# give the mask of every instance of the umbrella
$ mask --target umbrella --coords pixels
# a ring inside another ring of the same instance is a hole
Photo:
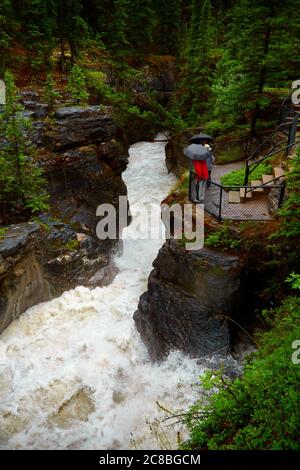
[[[211,158],[211,154],[203,145],[199,144],[191,144],[184,149],[184,152],[185,156],[186,156],[192,160],[207,160]]]
[[[194,135],[190,140],[191,143],[196,144],[202,144],[203,140],[207,140],[208,141],[213,142],[213,138],[209,135],[203,133],[199,133],[201,134]]]

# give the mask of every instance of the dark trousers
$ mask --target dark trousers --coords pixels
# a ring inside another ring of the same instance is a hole
[[[208,171],[208,175],[207,186],[206,184],[207,188],[207,189],[211,187],[211,171]]]

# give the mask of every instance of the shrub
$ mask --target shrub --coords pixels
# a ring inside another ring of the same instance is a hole
[[[299,388],[300,374],[300,366],[292,362],[292,343],[300,338],[300,297],[286,297],[281,307],[265,312],[264,315],[273,328],[269,331],[257,335],[259,349],[248,361],[245,367],[243,376],[231,381],[225,378],[221,371],[215,373],[211,372],[207,373],[202,380],[203,388],[212,392],[216,386],[219,391],[211,393],[205,402],[201,400],[189,410],[188,416],[185,420],[190,430],[190,439],[182,446],[185,448],[251,450],[255,449],[260,450],[300,449],[299,425],[300,413]]]
[[[71,70],[71,71],[68,83],[67,88],[71,96],[76,102],[77,106],[78,104],[87,102],[89,95],[87,88],[86,77],[85,71],[80,67],[78,65],[74,65]]]
[[[229,249],[238,249],[241,245],[242,241],[231,233],[229,222],[225,221],[221,228],[209,234],[205,239],[205,246],[224,248],[225,249],[231,248]]]
[[[1,141],[0,156],[0,207],[5,219],[7,212],[28,210],[33,213],[37,213],[48,209],[48,195],[45,189],[46,182],[44,178],[42,169],[38,166],[36,158],[36,152],[31,143],[28,137],[28,131],[31,125],[30,120],[23,117],[22,113],[23,109],[17,102],[17,90],[15,86],[13,76],[10,72],[6,72],[5,77],[7,96],[7,100],[4,114],[0,116],[0,137]]]
[[[245,168],[243,168],[236,170],[222,176],[221,181],[224,186],[244,186]],[[250,176],[250,180],[260,180],[263,174],[272,174],[273,170],[271,165],[267,163],[263,162],[252,172]]]
[[[279,211],[279,215],[282,219],[280,228],[274,237],[281,237],[295,238],[300,236],[300,225],[299,221],[300,215],[300,147],[299,147],[293,162],[291,171],[287,177],[287,189],[288,195],[287,199],[283,205],[282,209]]]
[[[44,93],[43,93],[46,103],[49,104],[50,110],[52,111],[54,106],[55,100],[59,98],[60,97],[60,93],[56,90],[55,89],[55,83],[51,74],[49,74],[48,73],[46,82],[44,88]]]

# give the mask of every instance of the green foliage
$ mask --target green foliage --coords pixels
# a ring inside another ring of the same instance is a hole
[[[71,96],[76,102],[77,106],[81,103],[85,103],[89,97],[89,93],[87,89],[86,74],[84,70],[78,65],[74,65],[71,70],[70,76],[68,81],[67,88]]]
[[[291,239],[299,237],[300,233],[300,225],[299,221],[300,217],[300,148],[298,148],[297,153],[293,160],[292,165],[291,171],[287,175],[287,190],[288,196],[282,208],[279,212],[279,216],[281,217],[281,224],[279,229],[273,236],[273,238],[286,237]]]
[[[67,242],[66,242],[65,246],[68,251],[75,251],[77,250],[79,245],[79,241],[76,239],[71,239]]]
[[[157,24],[155,40],[156,46],[159,50],[160,53],[165,54],[177,55],[179,53],[180,47],[184,33],[184,27],[182,23],[182,12],[183,6],[181,0],[156,0],[152,2],[156,13],[156,26]]]
[[[7,100],[4,114],[0,117],[0,137],[3,143],[0,150],[0,207],[4,216],[7,209],[11,208],[20,209],[22,208],[34,213],[39,212],[48,208],[48,196],[44,188],[45,184],[42,169],[36,164],[35,157],[35,152],[30,142],[26,136],[30,127],[30,123],[28,119],[24,119],[21,106],[17,104],[17,92],[11,72],[6,72],[5,77]]]
[[[286,280],[286,282],[290,284],[292,289],[299,290],[300,288],[300,275],[293,272],[292,272]]]
[[[16,20],[19,23],[19,27],[16,34],[21,44],[24,45],[27,50],[27,62],[30,67],[36,69],[49,64],[51,52],[52,52],[55,42],[55,32],[56,6],[54,1],[34,0],[35,1],[24,0],[21,4],[14,7]],[[11,2],[14,4],[17,2]]]
[[[241,144],[240,142],[228,149],[220,147],[218,147],[217,154],[217,163],[220,165],[228,164],[229,163],[238,161],[242,159],[244,155],[242,153]]]
[[[5,227],[0,227],[0,241],[3,239],[7,231],[7,228]]]
[[[182,68],[179,84],[179,89],[175,98],[175,108],[180,110],[180,113],[188,125],[194,125],[199,122],[203,122],[203,115],[207,111],[210,89],[212,73],[214,65],[213,40],[216,34],[216,28],[215,21],[212,14],[212,6],[210,0],[204,0],[200,9],[198,1],[191,1],[191,19],[187,35],[186,47],[184,53],[186,62]]]
[[[214,247],[226,249],[239,249],[241,245],[242,240],[235,235],[230,228],[230,224],[226,220],[219,230],[215,230],[205,237],[205,245],[210,247]]]
[[[0,49],[1,53],[0,58],[0,72],[6,69],[5,68],[9,59],[9,47],[11,43],[12,37],[12,6],[10,0],[3,0],[0,4]]]
[[[214,119],[209,121],[205,123],[205,131],[213,136],[217,136],[221,134],[225,134],[229,132],[233,126],[233,123],[228,120],[225,121],[227,122],[222,122],[218,119]]]
[[[57,17],[56,29],[57,39],[60,45],[61,53],[61,67],[64,72],[65,66],[65,46],[68,45],[70,49],[71,61],[71,66],[73,66],[75,59],[79,56],[80,52],[87,44],[89,33],[89,27],[82,15],[83,4],[81,0],[54,0],[56,7]]]
[[[43,95],[45,100],[49,105],[51,111],[53,110],[54,104],[56,99],[60,98],[60,94],[59,92],[55,90],[55,83],[51,74],[49,74],[48,73],[46,82],[44,87],[44,91]]]
[[[116,84],[112,85],[107,83],[106,76],[103,72],[95,71],[87,71],[87,87],[97,93],[99,101],[105,105],[113,106],[114,110],[114,118],[121,128],[127,126],[131,118],[134,117],[148,124],[150,131],[159,127],[164,129],[168,129],[175,132],[184,128],[184,124],[182,120],[179,116],[164,108],[157,100],[155,94],[147,88],[147,84],[142,77],[140,72],[130,67],[123,67],[117,63],[113,63]],[[133,90],[137,83],[141,83],[145,89],[145,95],[147,103],[147,109],[142,109],[135,104],[135,95]]]
[[[252,132],[255,133],[256,122],[259,116],[269,106],[269,97],[264,95],[264,86],[279,86],[283,84],[282,79],[293,81],[295,63],[299,63],[299,56],[289,65],[287,64],[288,50],[293,51],[299,50],[300,44],[296,25],[299,20],[299,0],[296,1],[297,5],[284,2],[264,2],[260,0],[242,0],[233,3],[227,14],[227,31],[222,49],[222,57],[218,62],[212,86],[212,98],[211,103],[214,116],[224,122],[232,124],[251,120]],[[286,37],[287,27],[290,33]]]
[[[50,225],[49,225],[42,220],[38,217],[34,216],[36,217],[32,217],[32,220],[38,224],[39,224],[42,229],[46,232],[50,232],[51,230],[51,229]]]
[[[191,408],[185,421],[190,431],[190,438],[182,447],[215,450],[229,449],[234,450],[275,450],[288,449],[299,450],[300,444],[298,428],[300,412],[299,392],[300,366],[292,363],[292,343],[300,337],[300,297],[287,297],[280,308],[268,312],[272,330],[257,335],[259,350],[249,359],[245,366],[243,376],[231,381],[223,375],[222,371],[206,374],[203,379],[203,388],[212,392],[209,397],[201,400]]]
[[[244,184],[245,170],[244,166],[243,168],[236,170],[222,176],[221,179],[222,185],[229,187],[234,186],[241,186]],[[263,174],[272,174],[272,166],[267,163],[263,162],[250,174],[250,180],[260,180]]]

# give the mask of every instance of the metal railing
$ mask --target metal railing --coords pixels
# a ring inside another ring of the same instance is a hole
[[[283,102],[280,110],[279,123],[275,130],[246,158],[244,184],[239,186],[225,186],[214,181],[210,181],[210,189],[205,191],[204,200],[204,207],[205,211],[216,218],[221,221],[225,219],[240,220],[269,220],[272,214],[276,212],[281,206],[283,202],[285,193],[285,180],[283,176],[275,177],[267,182],[259,185],[249,185],[249,180],[252,173],[261,163],[279,153],[284,152],[287,157],[291,148],[299,143],[296,139],[298,124],[298,114],[292,107],[290,95]],[[197,194],[196,185],[198,179],[196,173],[191,168],[189,183],[189,196],[191,201],[197,203],[201,202],[192,195]],[[229,200],[229,192],[236,192],[236,200]],[[279,132],[286,137],[282,140],[278,140]],[[261,154],[267,150],[267,154]]]
[[[281,206],[284,200],[285,188],[285,181],[282,176],[274,178],[266,183],[251,186],[243,185],[223,185],[213,181],[209,182],[210,188],[205,190],[204,197],[204,208],[206,212],[220,221],[227,219],[236,220],[270,220],[272,216]],[[202,203],[196,198],[197,192],[196,185],[198,184],[197,175],[193,170],[190,171],[189,190],[190,200],[195,203]],[[236,192],[239,202],[233,204],[229,200],[229,191]],[[251,200],[247,197],[249,192],[257,194],[255,190],[259,190],[257,197],[253,196]]]
[[[273,151],[264,156],[257,160],[251,161],[247,160],[246,162],[245,169],[244,186],[248,186],[249,180],[249,178],[251,174],[261,163],[267,159],[272,157],[277,154],[283,151],[288,152],[288,150],[298,143],[298,142],[294,141],[296,142],[291,143],[283,148]]]
[[[246,161],[244,183],[247,186],[249,182],[249,178],[252,172],[265,160],[279,153],[284,151],[286,156],[288,156],[289,150],[297,143],[296,139],[298,124],[298,114],[292,107],[291,97],[289,96],[283,100],[281,105],[279,117],[279,124],[270,136],[248,157]],[[278,137],[279,132],[283,133],[286,137],[285,139],[274,142],[274,138]],[[265,150],[270,148],[271,144],[273,145],[266,155],[263,155],[259,158],[255,158]]]
[[[240,221],[245,220],[253,220],[257,221],[270,220],[273,214],[277,212],[280,208],[284,199],[285,189],[285,181],[282,181],[277,184],[262,185],[249,187],[245,186],[235,186],[227,187],[211,181],[211,189],[205,193],[204,204],[205,211],[216,218],[220,221],[228,219]],[[229,203],[229,191],[235,191],[240,198],[240,203]],[[263,189],[264,193],[258,193],[259,197],[255,197],[250,200],[247,199],[247,193],[257,190]],[[244,189],[244,197],[239,196]]]
[[[298,118],[298,113],[293,109],[293,105],[291,100],[291,96],[287,96],[283,101],[280,107],[279,118],[277,126],[269,136],[249,155],[247,156],[247,160],[251,160],[255,158],[259,155],[265,150],[270,148],[270,146],[276,147],[281,144],[289,145],[295,139],[297,130]],[[274,141],[278,135],[279,132],[283,133],[286,137],[283,141]]]

